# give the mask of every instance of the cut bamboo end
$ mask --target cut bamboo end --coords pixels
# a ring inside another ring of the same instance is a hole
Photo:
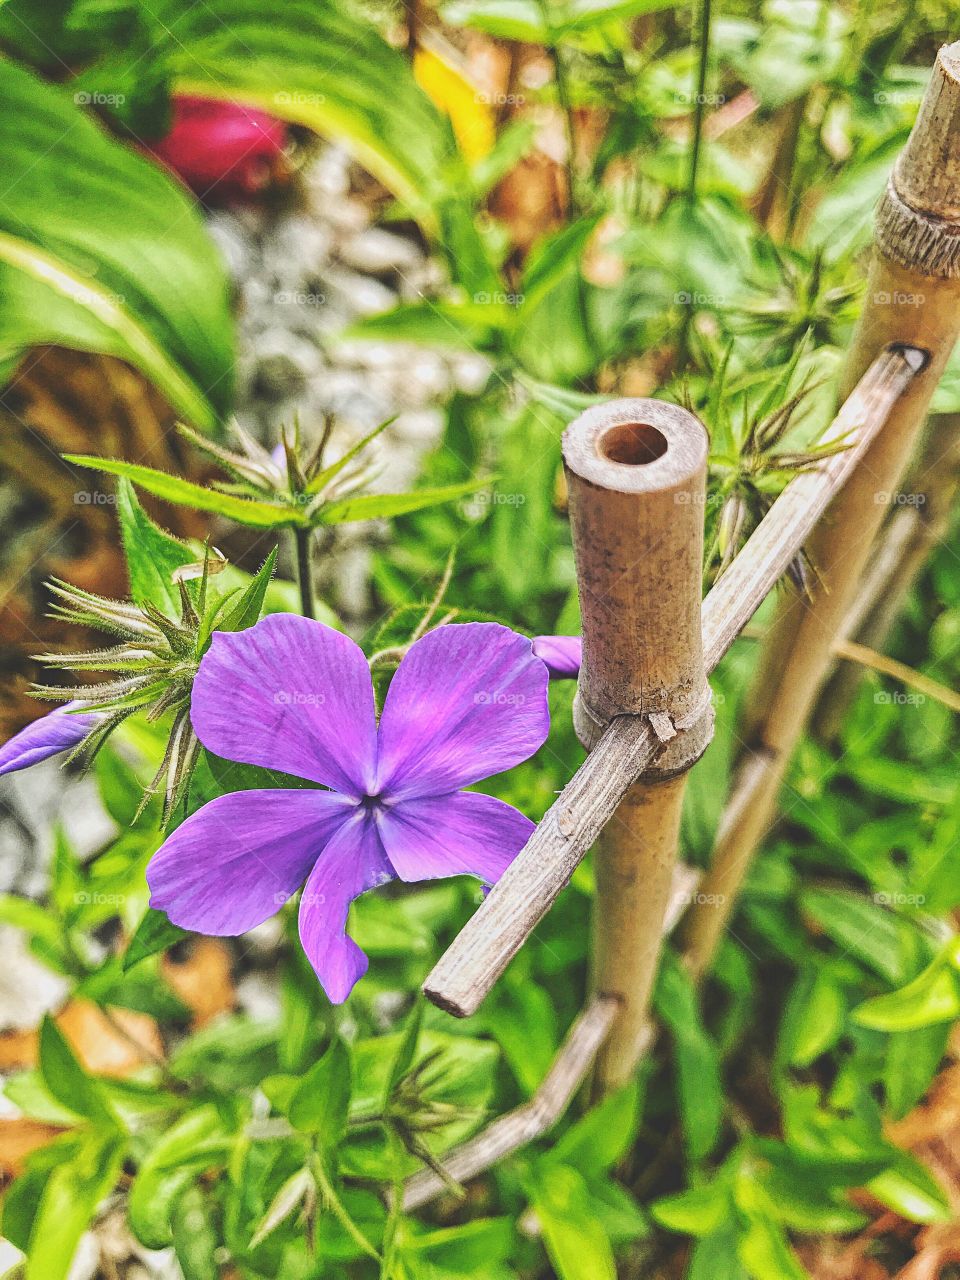
[[[894,184],[902,200],[913,210],[946,220],[960,220],[960,149],[957,144],[960,133],[960,41],[940,47],[930,81],[912,131],[894,169]]]
[[[590,748],[614,715],[668,715],[673,724],[690,722],[701,714],[709,695],[703,670],[700,616],[703,527],[708,437],[697,417],[678,406],[648,399],[623,399],[590,408],[568,427],[563,437],[563,457],[570,498],[570,517],[583,624],[583,659],[574,716],[579,736]]]

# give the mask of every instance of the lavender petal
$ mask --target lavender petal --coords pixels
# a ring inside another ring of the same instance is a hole
[[[0,775],[18,771],[77,746],[101,718],[97,713],[69,713],[83,703],[72,702],[59,707],[26,726],[0,747]]]
[[[151,890],[151,906],[165,911],[172,922],[186,929],[218,936],[233,936],[246,932],[276,913],[302,883],[326,844],[357,809],[355,805],[336,793],[310,789],[290,790],[277,789],[234,792],[218,797],[193,814],[169,836],[147,866],[147,880]]]
[[[545,741],[549,728],[546,667],[532,655],[531,641],[498,624],[472,623],[443,625],[417,641],[402,660],[389,689],[380,722],[378,787],[393,800],[447,793],[511,767],[528,758]]]
[[[525,844],[535,827],[533,822],[509,804],[482,793],[459,792],[449,795],[407,800],[382,810],[378,823],[381,838],[388,857],[398,877],[406,882],[468,874],[475,876],[487,884],[493,884]]]
[[[533,653],[545,663],[551,679],[574,679],[578,677],[582,659],[582,638],[577,636],[540,636],[534,639],[532,647]]]
[[[198,737],[207,748],[226,759],[283,771],[322,784],[358,799],[367,793],[375,772],[376,724],[372,685],[366,658],[353,640],[325,624],[290,614],[276,614],[239,633],[215,633],[194,683],[190,716]]]

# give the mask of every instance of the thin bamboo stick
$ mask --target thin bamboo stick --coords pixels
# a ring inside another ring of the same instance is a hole
[[[843,385],[848,388],[889,342],[904,342],[928,352],[928,363],[909,386],[812,537],[808,552],[818,574],[808,601],[796,595],[784,599],[764,643],[743,735],[751,750],[761,750],[765,766],[759,775],[752,769],[752,802],[737,821],[723,823],[699,904],[695,906],[680,930],[694,973],[703,973],[711,963],[760,839],[772,822],[785,771],[831,663],[832,649],[859,588],[890,494],[896,491],[931,398],[960,330],[960,42],[941,48],[918,119],[878,209],[875,238],[876,250],[868,279],[867,298],[847,362]]]
[[[631,785],[663,749],[647,717],[616,716],[604,730],[585,761],[544,816],[528,842],[428,976],[423,989],[430,1000],[458,1017],[474,1013],[505,968],[549,909]],[[704,665],[709,675],[805,542],[822,513],[838,493],[926,361],[922,352],[899,347],[880,353],[833,421],[823,439],[848,441],[849,447],[826,458],[819,466],[795,477],[775,502],[741,552],[704,601],[702,615]]]

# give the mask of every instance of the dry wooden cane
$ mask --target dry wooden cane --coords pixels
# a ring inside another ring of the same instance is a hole
[[[700,609],[702,585],[703,525],[708,437],[700,421],[681,407],[652,400],[626,399],[590,408],[567,428],[563,438],[563,457],[570,498],[570,518],[583,626],[583,660],[574,708],[574,726],[585,747],[593,748],[615,715],[646,717],[664,751],[629,790],[602,832],[597,850],[593,937],[593,984],[598,994],[619,999],[619,1011],[597,1060],[595,1083],[600,1092],[628,1080],[640,1055],[676,858],[686,773],[711,740],[713,718],[702,653]]]
[[[884,345],[900,341],[925,351],[929,357],[818,527],[807,548],[818,575],[809,602],[796,595],[785,597],[765,640],[743,736],[755,753],[746,757],[718,838],[710,869],[702,885],[702,903],[690,912],[680,931],[692,970],[699,974],[709,968],[758,845],[772,822],[785,771],[831,663],[833,647],[859,589],[875,537],[907,464],[930,401],[960,331],[960,42],[941,48],[917,121],[877,211],[874,260],[869,274],[866,301],[847,362],[841,393],[846,394]]]

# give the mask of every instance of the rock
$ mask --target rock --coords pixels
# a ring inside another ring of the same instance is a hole
[[[254,384],[258,394],[274,402],[300,395],[305,391],[311,377],[319,372],[321,361],[320,354],[315,344],[284,329],[275,328],[261,334],[256,343],[256,369]]]
[[[373,278],[339,268],[330,268],[326,274],[326,279],[335,297],[342,301],[346,309],[355,316],[369,316],[391,309],[397,304],[397,295],[383,284]]]
[[[378,277],[393,273],[403,275],[419,266],[423,260],[423,255],[414,243],[402,237],[375,227],[371,227],[341,244],[338,255],[340,261],[354,270]]]

